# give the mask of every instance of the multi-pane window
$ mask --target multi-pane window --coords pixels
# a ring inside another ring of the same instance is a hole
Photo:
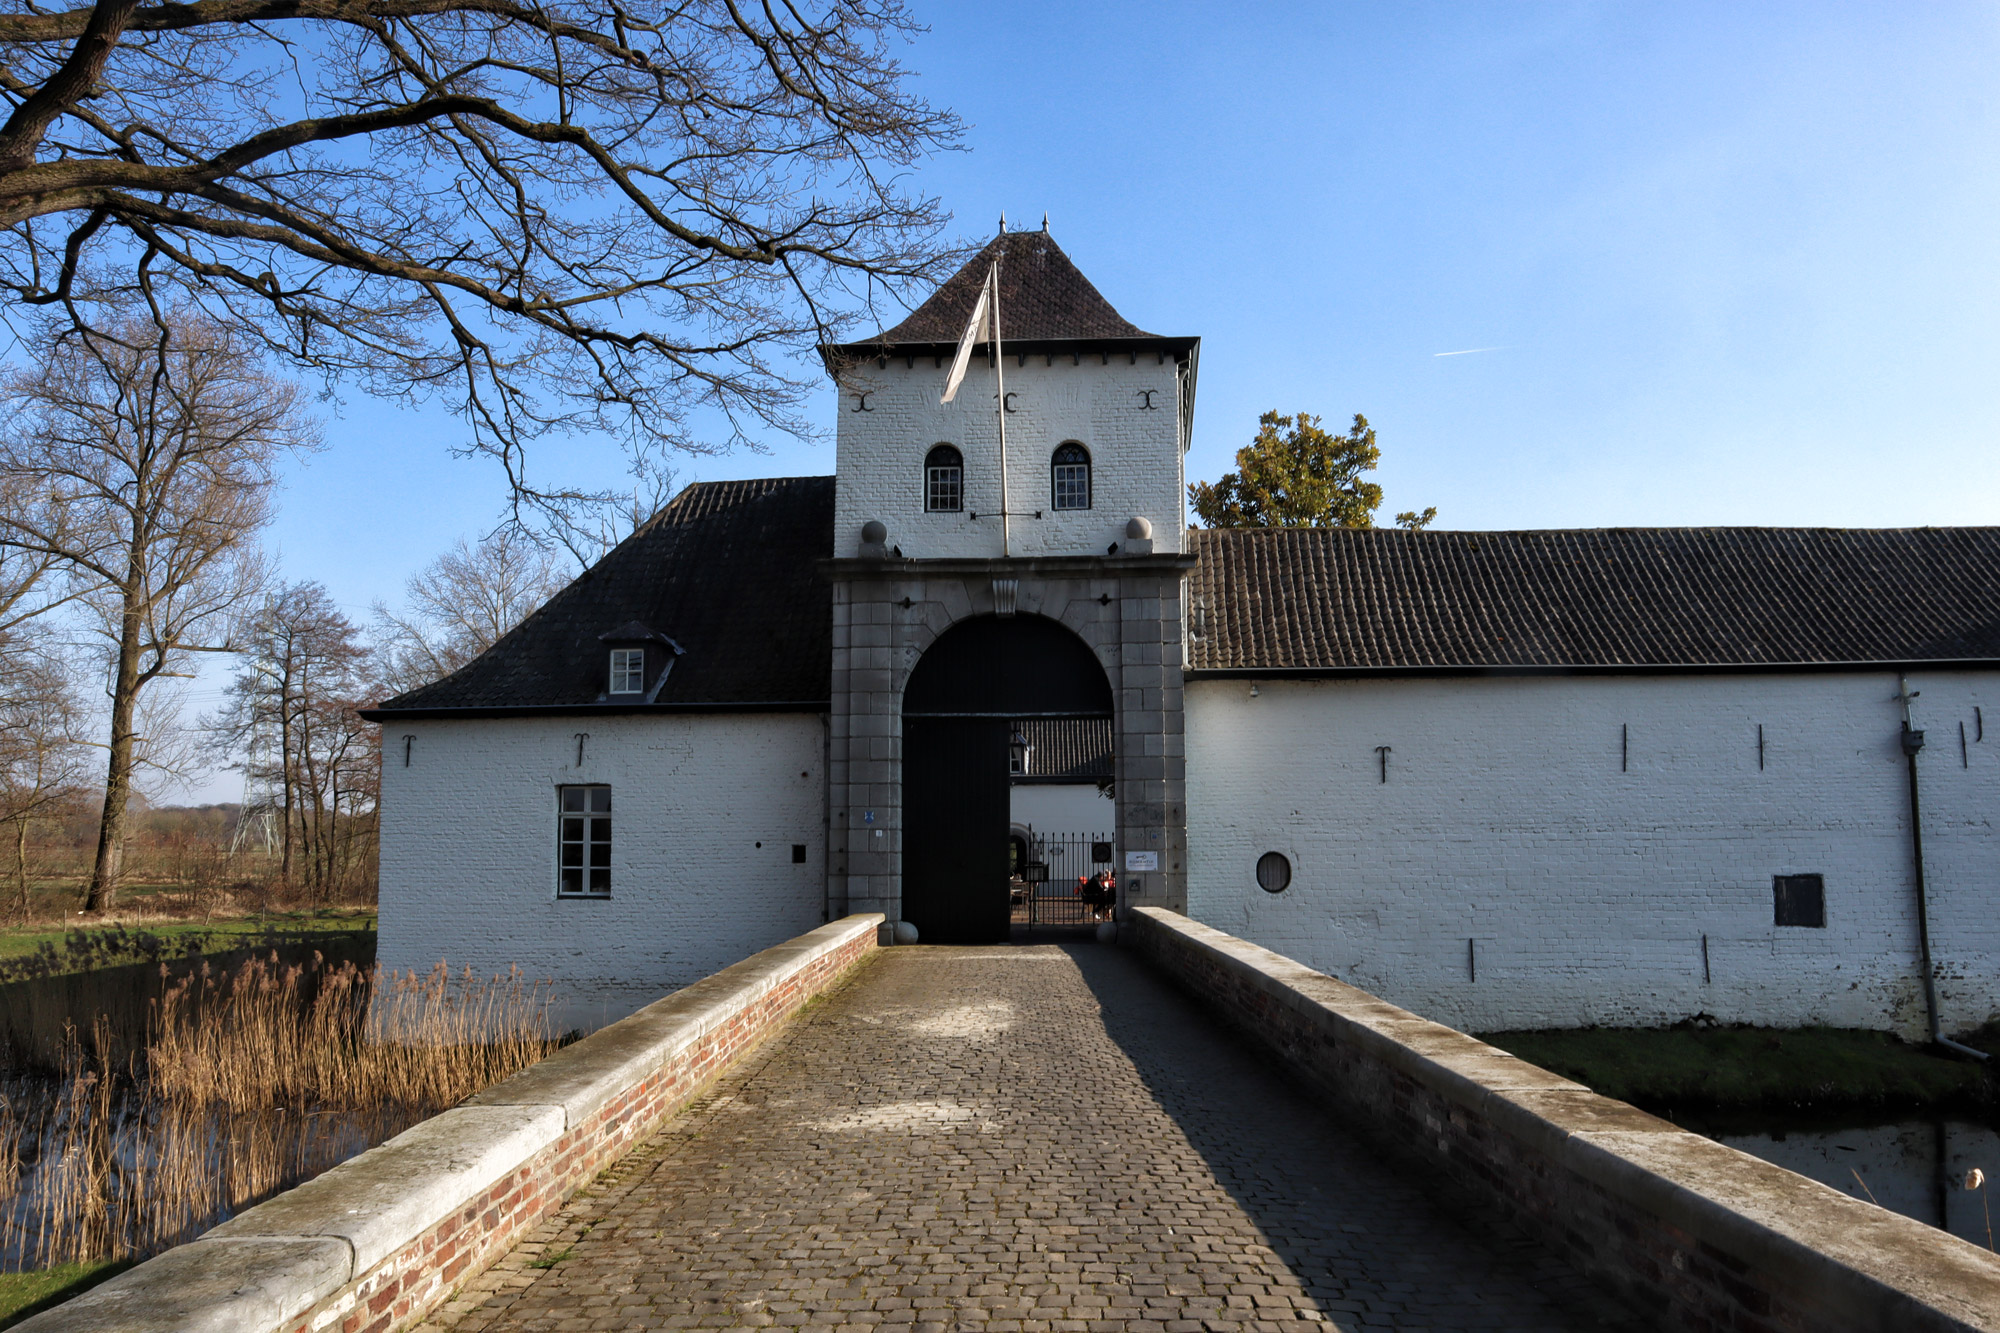
[[[1052,507],[1056,510],[1081,510],[1091,508],[1091,457],[1083,445],[1073,441],[1062,444],[1052,456]]]
[[[611,787],[598,785],[586,786],[559,786],[559,896],[607,896],[610,891],[611,841]]]
[[[1826,928],[1824,880],[1822,873],[1773,876],[1774,905],[1774,924],[1778,926]]]
[[[613,649],[610,655],[610,681],[609,692],[613,694],[639,693],[643,691],[644,649]]]
[[[926,456],[924,473],[925,489],[925,510],[931,512],[958,512],[964,508],[964,468],[961,452],[949,444],[938,444]]]

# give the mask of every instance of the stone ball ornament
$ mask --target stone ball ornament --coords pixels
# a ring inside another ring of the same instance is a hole
[[[892,925],[892,937],[895,945],[913,945],[919,942],[919,935],[918,928],[911,922],[899,920]]]
[[[887,540],[888,531],[886,524],[879,520],[869,520],[863,524],[861,532],[862,540],[869,543],[881,543]]]
[[[1150,520],[1142,516],[1133,516],[1126,525],[1125,532],[1127,540],[1142,540],[1152,537],[1152,526]]]

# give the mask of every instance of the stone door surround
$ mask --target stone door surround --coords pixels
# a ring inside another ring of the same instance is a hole
[[[977,616],[1040,615],[1064,625],[1087,643],[1105,670],[1113,691],[1117,845],[1121,904],[1186,909],[1185,732],[1183,702],[1182,583],[1196,559],[1183,553],[1120,556],[915,560],[865,557],[821,562],[833,590],[833,642],[828,777],[830,856],[827,911],[835,918],[855,911],[879,911],[900,920],[902,836],[902,695],[913,668],[931,644],[958,622]],[[1157,869],[1127,870],[1129,852],[1151,860]]]

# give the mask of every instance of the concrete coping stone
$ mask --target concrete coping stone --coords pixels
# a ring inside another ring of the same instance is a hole
[[[322,1238],[224,1240],[203,1238],[175,1248],[98,1286],[83,1295],[14,1326],[19,1333],[157,1333],[166,1328],[182,1333],[227,1333],[283,1327],[350,1282],[351,1252],[344,1241]]]
[[[1874,1311],[1885,1329],[1965,1327],[2000,1331],[2000,1256],[1913,1219],[1876,1207],[1549,1073],[1465,1034],[1410,1013],[1288,958],[1161,908],[1134,908],[1143,924],[1216,961],[1241,982],[1437,1094],[1484,1117],[1495,1129],[1739,1262],[1784,1276],[1797,1291],[1813,1293],[1828,1310]]]
[[[878,913],[850,916],[758,953],[587,1037],[473,1097],[215,1227],[194,1242],[174,1248],[20,1326],[48,1333],[156,1333],[160,1330],[276,1329],[326,1299],[420,1237],[558,1141],[608,1101],[647,1077],[815,961],[875,932],[884,918]]]
[[[1477,1108],[1498,1088],[1586,1091],[1583,1086],[1431,1019],[1427,1019],[1277,953],[1160,908],[1138,907],[1134,911],[1219,959],[1253,988],[1320,1027],[1331,1029],[1369,1055],[1417,1079],[1470,1108]]]
[[[1781,1167],[1687,1131],[1659,1134],[1585,1131],[1570,1136],[1561,1160],[1572,1170],[1723,1251],[1738,1265],[1772,1273],[1831,1311],[1872,1310],[1883,1329],[1957,1328],[2000,1329],[2000,1257],[1950,1234],[1860,1200]]]
[[[468,1099],[467,1106],[551,1105],[563,1110],[566,1130],[577,1128],[604,1106],[821,957],[840,951],[858,938],[874,934],[886,919],[880,912],[852,915],[763,951],[653,1003]]]
[[[561,1137],[564,1123],[559,1107],[459,1107],[425,1120],[396,1137],[246,1211],[204,1234],[215,1239],[335,1237],[351,1246],[354,1275],[365,1273],[447,1218]]]

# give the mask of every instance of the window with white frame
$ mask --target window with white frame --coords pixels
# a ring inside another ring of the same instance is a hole
[[[957,512],[962,510],[964,501],[963,458],[959,450],[948,444],[938,444],[928,452],[925,462],[925,511],[930,512]]]
[[[607,785],[576,785],[559,787],[558,895],[564,897],[602,897],[610,894],[611,838],[611,788]]]
[[[1052,508],[1056,510],[1086,510],[1091,508],[1091,462],[1089,451],[1081,444],[1071,440],[1061,445],[1052,455]]]
[[[613,694],[633,694],[643,692],[644,649],[613,649],[610,654],[610,681],[609,692]]]

